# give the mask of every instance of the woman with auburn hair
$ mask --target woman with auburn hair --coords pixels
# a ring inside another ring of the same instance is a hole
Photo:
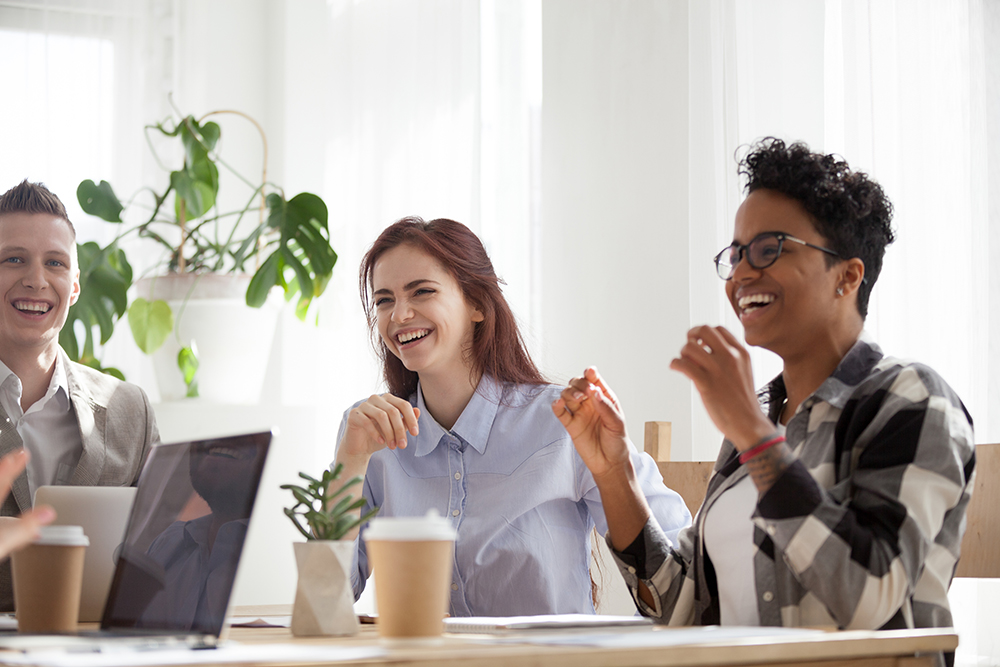
[[[610,546],[642,613],[671,624],[797,626],[879,629],[951,626],[947,591],[957,562],[975,461],[972,421],[959,398],[937,373],[923,365],[886,356],[863,328],[869,296],[879,275],[886,246],[892,241],[891,206],[880,186],[836,156],[812,153],[803,143],[788,145],[772,137],[754,145],[739,165],[749,193],[736,214],[733,241],[714,258],[729,301],[742,323],[747,343],[771,350],[783,359],[783,371],[757,396],[747,349],[724,327],[695,326],[671,367],[693,380],[712,419],[725,436],[703,504],[677,546],[663,537],[641,495],[635,494],[624,419],[617,399],[593,367],[572,381],[552,407],[596,479],[608,516]]]
[[[592,528],[607,529],[595,482],[550,408],[561,387],[547,384],[530,358],[490,260],[479,239],[464,225],[444,218],[428,222],[409,216],[385,229],[362,260],[360,271],[361,296],[389,392],[355,404],[347,411],[339,431],[335,464],[344,463],[346,477],[363,476],[366,507],[379,506],[381,516],[420,516],[432,509],[449,519],[457,532],[450,606],[451,616],[594,613],[589,570]],[[680,496],[664,487],[653,460],[631,448],[628,453],[644,498],[668,540],[691,521]],[[357,598],[370,574],[364,542],[359,536],[352,581]]]

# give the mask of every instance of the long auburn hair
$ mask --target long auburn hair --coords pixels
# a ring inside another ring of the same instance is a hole
[[[546,382],[527,351],[515,318],[501,290],[502,280],[497,277],[490,259],[478,237],[463,224],[449,219],[437,219],[427,222],[415,215],[398,220],[382,232],[362,259],[359,274],[360,294],[374,348],[381,361],[385,380],[390,393],[405,399],[415,392],[419,374],[407,369],[398,357],[388,350],[378,331],[376,311],[371,299],[373,272],[376,263],[385,252],[404,244],[412,245],[433,257],[456,279],[466,300],[483,314],[484,320],[474,324],[472,347],[469,352],[473,377],[489,374],[498,381],[519,384],[540,385]]]

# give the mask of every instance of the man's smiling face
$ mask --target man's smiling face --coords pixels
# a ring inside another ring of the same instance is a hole
[[[66,321],[69,308],[76,300],[80,291],[75,239],[67,222],[58,216],[38,213],[7,213],[0,216],[0,294],[3,300],[0,306],[0,354],[5,360],[8,354],[20,352],[41,354],[58,346],[59,333]]]

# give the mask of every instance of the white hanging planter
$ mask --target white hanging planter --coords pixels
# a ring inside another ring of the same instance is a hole
[[[353,607],[354,599],[350,576],[356,546],[353,540],[312,540],[293,543],[298,571],[298,580],[291,622],[291,633],[296,636],[344,636],[357,634],[360,628]]]
[[[167,302],[173,312],[176,327],[161,347],[151,355],[162,402],[183,399],[187,391],[177,360],[179,350],[195,341],[200,365],[196,376],[200,397],[216,402],[236,404],[255,404],[259,402],[276,327],[279,308],[269,303],[258,309],[246,306],[245,295],[251,276],[239,274],[180,274],[141,279],[135,283],[138,296],[151,300],[161,299]]]

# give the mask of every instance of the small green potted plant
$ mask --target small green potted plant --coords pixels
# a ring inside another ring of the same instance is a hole
[[[292,634],[298,636],[340,636],[358,634],[358,625],[353,606],[354,599],[350,576],[355,550],[354,539],[342,539],[378,512],[376,507],[359,517],[357,511],[365,505],[365,500],[346,493],[349,488],[361,483],[362,477],[355,477],[336,487],[343,466],[339,463],[333,471],[325,470],[318,479],[304,473],[299,473],[305,484],[285,484],[280,487],[292,492],[296,504],[283,510],[307,541],[293,543],[299,575],[291,623]]]

